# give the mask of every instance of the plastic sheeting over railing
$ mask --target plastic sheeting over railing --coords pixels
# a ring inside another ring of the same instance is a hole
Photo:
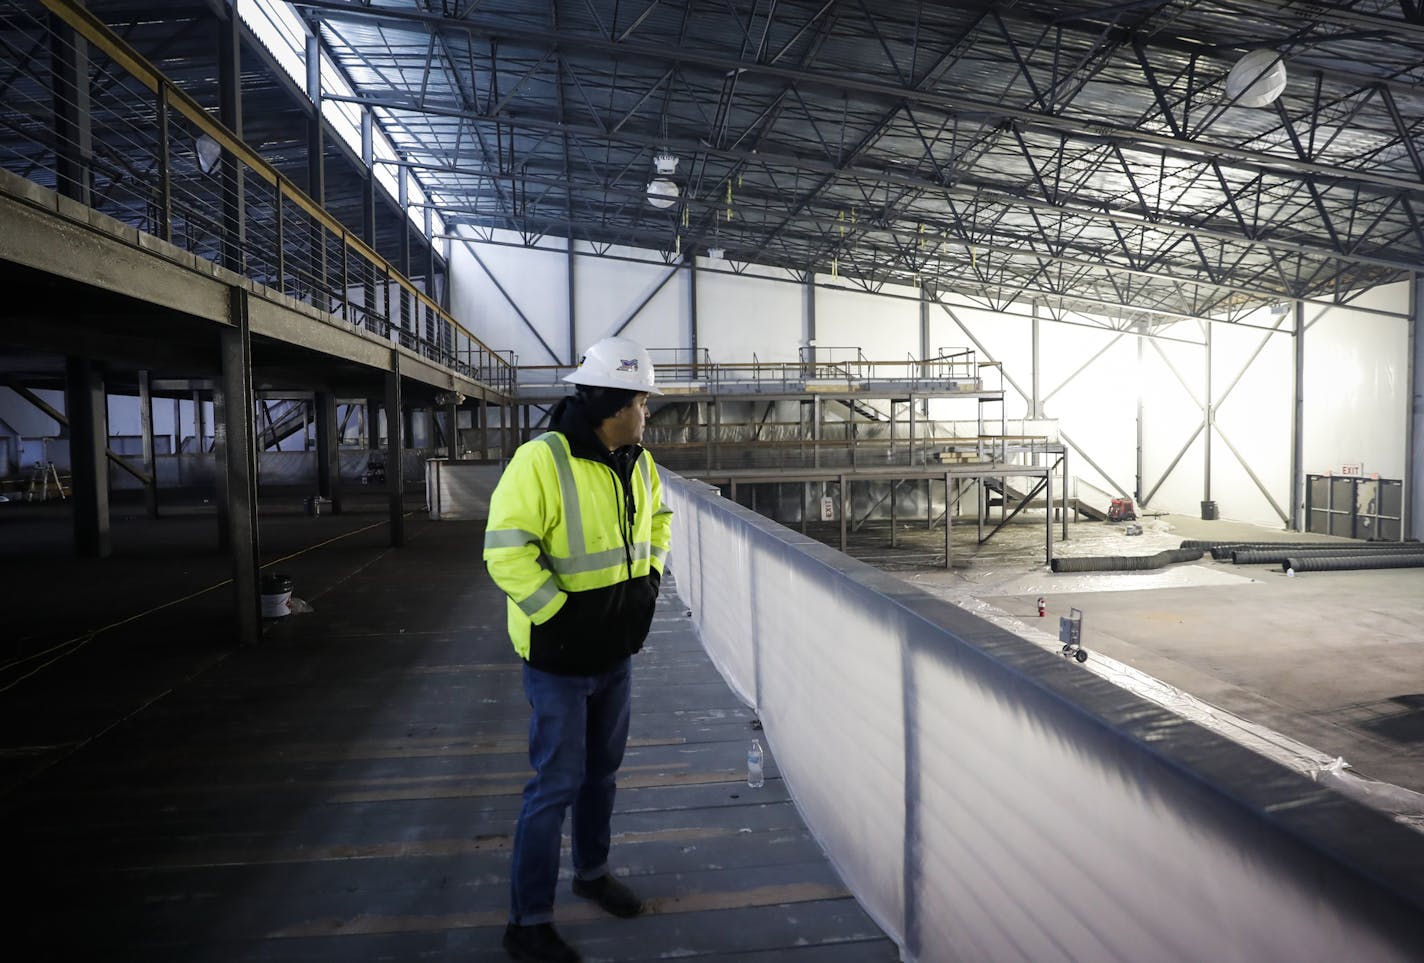
[[[672,569],[709,654],[737,693],[756,708],[791,794],[849,887],[911,960],[1249,961],[1418,960],[1419,919],[1424,918],[1424,840],[1417,833],[940,599],[759,517],[703,485],[668,474],[666,488],[676,514]]]

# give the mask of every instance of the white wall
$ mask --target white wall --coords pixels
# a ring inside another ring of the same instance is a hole
[[[1365,473],[1400,479],[1406,466],[1405,425],[1408,408],[1408,327],[1402,320],[1344,308],[1306,310],[1304,377],[1306,402],[1303,417],[1305,428],[1304,470],[1312,473],[1339,472],[1344,464],[1363,464]],[[1360,302],[1363,306],[1402,311],[1407,303],[1407,287],[1401,284],[1374,291]]]
[[[1147,508],[1196,515],[1207,498],[1217,503],[1221,517],[1283,527],[1290,506],[1291,422],[1294,388],[1294,307],[1283,317],[1263,309],[1233,325],[1196,319],[1162,327],[1140,345],[1134,330],[1094,317],[1034,318],[1032,307],[1017,304],[1004,314],[979,307],[933,303],[927,309],[929,350],[971,348],[979,360],[1001,363],[1005,419],[1031,418],[1035,389],[1045,418],[1057,420],[1081,497],[1148,496]],[[1406,436],[1408,405],[1408,288],[1403,283],[1364,293],[1351,308],[1306,305],[1302,470],[1318,473],[1357,463],[1385,478],[1402,478],[1410,457]],[[564,364],[589,343],[618,329],[652,348],[688,348],[694,338],[687,266],[679,269],[641,310],[635,311],[671,270],[657,252],[617,251],[642,263],[586,256],[575,258],[576,350],[569,347],[567,258],[564,247],[536,250],[474,242],[470,244]],[[808,336],[806,284],[785,272],[759,267],[743,275],[730,273],[728,264],[697,259],[696,343],[717,363],[795,361]],[[921,330],[918,290],[892,286],[872,295],[847,281],[818,276],[814,309],[817,347],[859,348],[873,362],[919,357]],[[452,290],[456,318],[493,348],[517,350],[521,365],[553,363],[551,358],[461,243],[453,245]],[[934,419],[972,420],[979,414],[972,402],[935,400],[929,411]],[[1213,406],[1213,428],[1205,428],[1207,401]],[[1139,397],[1142,411],[1139,479]]]
[[[799,361],[798,350],[804,341],[805,286],[785,279],[739,276],[727,273],[700,272],[697,281],[697,343],[712,361],[723,363],[749,362],[755,359],[761,362],[794,362]]]

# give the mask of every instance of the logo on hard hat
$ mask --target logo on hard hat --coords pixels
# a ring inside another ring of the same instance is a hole
[[[620,363],[617,370],[622,371],[637,371],[639,366],[637,358],[631,359],[620,359]]]

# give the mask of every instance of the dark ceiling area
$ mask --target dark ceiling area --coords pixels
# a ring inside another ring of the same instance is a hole
[[[1166,0],[1135,2],[872,3],[868,0],[307,0],[293,5],[342,69],[452,233],[492,240],[499,228],[530,244],[570,237],[608,255],[651,249],[670,262],[720,253],[727,271],[758,265],[837,276],[847,287],[910,283],[992,309],[1032,301],[1049,314],[1089,314],[1117,327],[1203,316],[1236,320],[1262,305],[1301,297],[1345,301],[1367,286],[1403,279],[1424,264],[1424,15],[1415,1],[1328,3]],[[88,7],[205,105],[216,102],[217,0],[156,5],[93,0]],[[304,117],[297,88],[260,57],[244,55],[244,137],[297,184],[306,181]],[[329,145],[325,203],[345,223],[360,216],[352,158]],[[389,253],[403,220],[387,215],[379,246]]]

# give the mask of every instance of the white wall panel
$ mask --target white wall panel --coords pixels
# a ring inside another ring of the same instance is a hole
[[[913,288],[894,288],[892,292],[906,297],[887,297],[849,288],[823,288],[816,290],[816,336],[818,348],[859,348],[869,361],[902,361],[919,354],[919,302],[907,298],[919,296]],[[839,361],[844,355],[839,353],[832,356]]]
[[[755,357],[762,362],[798,362],[798,349],[804,339],[805,285],[708,271],[699,273],[697,280],[698,346],[706,350],[712,361],[722,363],[747,363]]]
[[[934,303],[930,307],[930,351],[952,353],[966,349],[974,352],[976,362],[1001,362],[1003,377],[995,370],[981,369],[980,376],[985,390],[1004,389],[1003,416],[1011,420],[1031,417],[1030,408],[1033,381],[1032,322],[1030,318],[956,306],[948,309]],[[977,417],[973,409],[967,410],[964,401],[937,399],[930,402],[931,418],[949,420]],[[996,419],[1001,413],[997,406],[986,406],[984,413],[987,419]]]
[[[1120,490],[1132,494],[1136,465],[1136,340],[1133,336],[1069,325],[1040,322],[1040,389],[1045,417],[1057,419],[1063,437],[1073,446],[1071,473],[1091,485],[1068,493],[1092,499],[1096,487],[1106,498]]]
[[[1293,340],[1289,315],[1278,333],[1220,323],[1214,327],[1212,338],[1212,372],[1216,430],[1212,442],[1212,496],[1223,516],[1275,527],[1286,527],[1290,504],[1291,430]],[[1268,315],[1255,320],[1268,325],[1275,321]],[[1260,482],[1260,487],[1247,472],[1248,467]],[[1270,500],[1261,491],[1262,485],[1270,494]]]
[[[1131,374],[1135,389],[1142,394],[1142,468],[1141,495],[1148,509],[1198,515],[1205,485],[1204,468],[1205,438],[1203,404],[1206,393],[1205,343],[1200,322],[1184,322],[1162,331],[1163,336],[1142,343],[1141,364]]]
[[[521,365],[544,365],[566,363],[574,359],[568,336],[566,254],[563,250],[531,249],[473,242],[469,245],[454,242],[451,253],[451,312],[455,319],[494,350],[514,350]],[[547,344],[547,349],[519,315],[523,314]],[[470,253],[471,246],[488,270],[488,274]],[[509,297],[500,293],[501,286]]]
[[[603,337],[619,334],[654,349],[684,347],[688,344],[688,332],[682,320],[686,313],[687,269],[658,263],[641,263],[581,256],[576,263],[576,327],[579,352]]]
[[[1308,473],[1339,472],[1344,464],[1363,464],[1365,473],[1378,473],[1381,477],[1402,478],[1406,460],[1407,324],[1403,319],[1350,310],[1307,308],[1304,371],[1304,471]],[[1403,311],[1403,302],[1394,307]]]

